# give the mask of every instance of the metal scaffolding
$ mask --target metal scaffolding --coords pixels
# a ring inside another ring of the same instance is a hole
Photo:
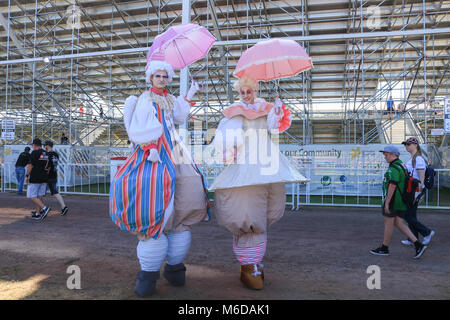
[[[187,128],[193,128],[194,121],[201,121],[203,130],[214,129],[221,117],[221,110],[237,99],[237,93],[232,91],[233,71],[242,52],[253,44],[263,39],[279,37],[296,40],[307,50],[313,61],[314,69],[278,82],[261,83],[260,96],[271,100],[277,87],[281,97],[292,111],[293,124],[281,141],[288,143],[356,143],[395,142],[409,134],[417,135],[423,142],[439,144],[440,140],[430,136],[430,128],[442,128],[443,97],[448,96],[449,68],[450,1],[400,0],[383,1],[321,0],[240,1],[234,0],[210,1],[180,0],[176,1],[136,0],[107,1],[89,0],[0,0],[0,114],[2,119],[14,119],[16,124],[15,140],[1,143],[28,143],[36,136],[58,142],[62,133],[68,135],[71,145],[86,146],[124,146],[128,142],[122,118],[123,103],[129,95],[138,95],[147,89],[145,78],[146,53],[154,37],[171,26],[189,21],[205,26],[217,39],[208,56],[176,75],[169,91],[176,95],[187,90],[189,74],[204,84],[206,89],[196,97],[199,102],[192,109]],[[386,114],[386,104],[392,95],[399,116]]]

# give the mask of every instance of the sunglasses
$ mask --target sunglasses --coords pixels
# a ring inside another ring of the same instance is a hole
[[[253,91],[254,90],[250,90],[250,89],[246,91],[242,90],[241,93],[240,91],[241,95],[246,95],[244,94],[250,95]]]
[[[156,77],[154,78],[161,79],[162,78],[167,80],[169,77],[166,75],[161,75],[157,74],[153,76]]]

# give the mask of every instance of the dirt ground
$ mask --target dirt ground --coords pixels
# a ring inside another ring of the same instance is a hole
[[[232,253],[231,235],[217,225],[213,209],[211,221],[193,227],[191,249],[185,261],[187,268],[187,285],[181,288],[173,287],[162,277],[157,284],[157,294],[147,299],[265,299],[269,300],[312,299],[450,299],[450,213],[442,211],[420,211],[419,216],[423,223],[437,232],[421,260],[414,260],[414,248],[402,246],[399,241],[404,238],[396,229],[390,247],[391,255],[387,257],[372,256],[369,252],[381,243],[383,234],[383,219],[378,209],[331,207],[307,207],[300,211],[286,211],[284,217],[269,229],[267,252],[263,262],[265,266],[265,288],[261,291],[247,290],[239,281],[239,266]],[[103,197],[64,196],[69,209],[67,216],[59,216],[56,199],[47,198],[52,210],[43,222],[35,221],[29,218],[32,203],[24,197],[11,193],[0,193],[0,299],[140,299],[134,292],[136,273],[140,270],[136,254],[137,237],[116,228],[107,213],[108,199]],[[367,268],[372,265],[379,265],[381,272],[381,289],[369,290],[366,285],[368,277]],[[70,265],[78,265],[81,273],[81,289],[67,289],[67,281],[71,274],[66,272]]]

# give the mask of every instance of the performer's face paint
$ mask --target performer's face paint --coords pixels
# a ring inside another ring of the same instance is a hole
[[[168,82],[168,75],[166,71],[164,70],[158,70],[158,71],[154,73],[151,77],[152,84],[153,88],[158,89],[164,89],[166,86]]]
[[[254,102],[254,90],[248,87],[242,87],[240,91],[241,99],[244,103],[249,104],[253,104]]]

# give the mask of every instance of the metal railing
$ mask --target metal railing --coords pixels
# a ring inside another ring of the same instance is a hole
[[[341,192],[334,192],[334,188],[328,188],[324,187],[321,189],[311,190],[311,183],[318,183],[312,179],[310,183],[302,184],[294,184],[287,186],[287,205],[290,205],[292,210],[298,210],[303,206],[336,206],[359,207],[381,207],[384,200],[381,194],[374,194],[370,188],[364,188],[352,194],[348,194]],[[450,186],[450,169],[435,169],[436,174],[434,187],[430,190],[426,190],[426,195],[419,208],[434,209],[450,209],[450,188],[445,186]],[[361,186],[367,187],[367,182],[365,176],[361,174],[357,176],[357,188]],[[334,182],[340,184],[344,190],[350,185],[345,181]],[[374,187],[378,187],[381,193],[381,184],[384,172],[379,179],[379,183],[373,184]],[[342,171],[343,174],[347,169],[333,169],[333,171]],[[360,169],[367,172],[371,169]],[[325,173],[322,169],[320,173]]]
[[[111,164],[67,164],[64,169],[69,174],[66,175],[64,181],[58,185],[59,192],[63,194],[95,195],[102,196],[109,195]]]
[[[336,206],[359,207],[378,207],[382,205],[381,185],[385,169],[331,168],[322,168],[310,167],[299,170],[303,175],[312,180],[308,183],[286,184],[286,203],[293,210],[298,210],[303,206]],[[65,173],[64,177],[59,176],[58,189],[61,194],[72,194],[96,196],[109,196],[110,178],[114,171],[110,164],[66,164],[61,168]],[[450,209],[450,169],[435,169],[436,173],[435,180],[435,185],[432,190],[428,190],[425,198],[420,207],[432,209]],[[17,191],[17,182],[15,176],[15,167],[0,164],[0,192]],[[206,180],[207,186],[211,186],[212,182],[220,173],[224,167],[215,165],[204,165],[200,167]]]
[[[0,172],[1,182],[1,190],[2,192],[9,191],[17,191],[18,189],[17,181],[15,173],[15,167],[11,165],[0,164],[1,174]],[[26,185],[24,185],[24,190],[26,190]]]
[[[101,196],[105,196],[109,195],[110,179],[110,174],[111,164],[65,164],[60,167],[58,182],[58,191],[62,194],[96,195]],[[17,181],[15,175],[15,168],[11,165],[0,165],[1,173],[1,191],[17,191]],[[24,191],[28,188],[24,183]]]

